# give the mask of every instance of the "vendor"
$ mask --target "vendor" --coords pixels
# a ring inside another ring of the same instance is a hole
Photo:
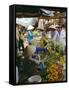
[[[35,28],[31,25],[29,25],[27,29],[28,32],[27,37],[29,43],[30,45],[33,38],[33,35],[32,30]]]
[[[52,25],[49,27],[51,30],[51,38],[55,41],[59,41],[59,34],[56,28],[56,25]]]
[[[29,57],[27,58],[33,61],[37,64],[39,64],[41,62],[39,54],[41,51],[41,53],[45,53],[47,50],[47,48],[43,48],[36,46],[26,44],[26,46],[24,50],[24,57]],[[37,58],[39,59],[36,59]]]
[[[62,44],[63,48],[63,52],[65,50],[66,44],[66,29],[64,25],[60,26],[55,27],[58,28],[55,30],[57,30],[59,34],[59,43]]]
[[[65,39],[66,37],[66,29],[64,25],[63,24],[60,28],[60,26],[56,27],[57,29],[55,30],[57,30],[59,34],[59,38],[62,43]],[[64,42],[64,44],[65,44],[65,43]]]
[[[20,51],[24,51],[24,43],[23,45],[24,39],[24,33],[22,31],[22,27],[21,30],[19,33],[19,49]]]
[[[37,29],[42,30],[44,30],[44,26],[45,24],[42,14],[39,18],[38,25]]]

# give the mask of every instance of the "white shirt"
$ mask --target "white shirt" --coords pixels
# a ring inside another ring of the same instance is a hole
[[[65,28],[62,28],[61,32],[60,33],[60,41],[65,47],[66,43],[66,33]]]
[[[60,38],[58,37],[60,37],[58,31],[54,31],[54,33],[53,40],[58,41],[59,41]]]
[[[53,38],[54,42],[55,40],[57,44],[58,42],[61,46],[62,44],[63,50],[65,50],[66,42],[66,33],[64,28],[62,28],[61,33],[60,31],[60,35],[58,31],[55,31]]]
[[[60,35],[60,39],[66,38],[66,33],[64,28],[62,28]]]
[[[49,37],[47,38],[51,38],[51,31],[48,31],[46,35]]]

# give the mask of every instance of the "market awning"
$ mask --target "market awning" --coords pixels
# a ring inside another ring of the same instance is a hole
[[[50,15],[50,17],[54,16],[54,12],[58,12],[56,11],[62,12],[60,13],[66,12],[66,8],[62,8],[52,7],[48,7],[34,6],[30,6],[26,5],[28,6],[24,5],[17,5],[16,8],[16,17],[20,17],[18,18],[25,17],[37,17],[41,15],[44,16],[49,17]]]
[[[16,24],[21,25],[27,28],[30,24],[31,25],[33,26],[37,23],[38,19],[39,18],[35,17],[33,18],[16,18]]]

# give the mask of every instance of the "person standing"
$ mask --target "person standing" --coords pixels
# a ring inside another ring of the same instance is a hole
[[[45,26],[44,20],[42,16],[39,17],[38,25],[37,29],[42,30],[44,30],[44,24]]]
[[[51,25],[49,28],[51,29],[51,37],[54,41],[58,42],[56,41],[59,41],[59,34],[57,29],[55,25]]]
[[[61,41],[64,45],[65,47],[66,43],[66,29],[64,25],[63,24],[60,34],[60,43]]]
[[[32,30],[35,28],[31,25],[29,25],[27,29],[28,32],[27,37],[29,43],[30,45],[33,38],[33,35]]]
[[[18,33],[19,31],[19,38],[18,45],[19,51],[23,52],[24,50],[24,43],[23,45],[24,41],[24,34],[22,28],[23,27],[19,28]]]
[[[58,41],[59,44],[62,45],[63,51],[65,50],[66,44],[66,31],[64,30],[66,30],[64,26],[65,25],[61,26],[57,25],[56,28]]]

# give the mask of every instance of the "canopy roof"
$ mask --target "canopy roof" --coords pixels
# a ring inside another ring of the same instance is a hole
[[[66,12],[66,8],[60,7],[62,8],[56,7],[49,7],[39,6],[35,6],[21,5],[16,5],[16,17],[37,17],[43,15],[41,16],[45,16],[50,17],[48,16],[53,16],[54,13],[58,11],[61,13]]]

